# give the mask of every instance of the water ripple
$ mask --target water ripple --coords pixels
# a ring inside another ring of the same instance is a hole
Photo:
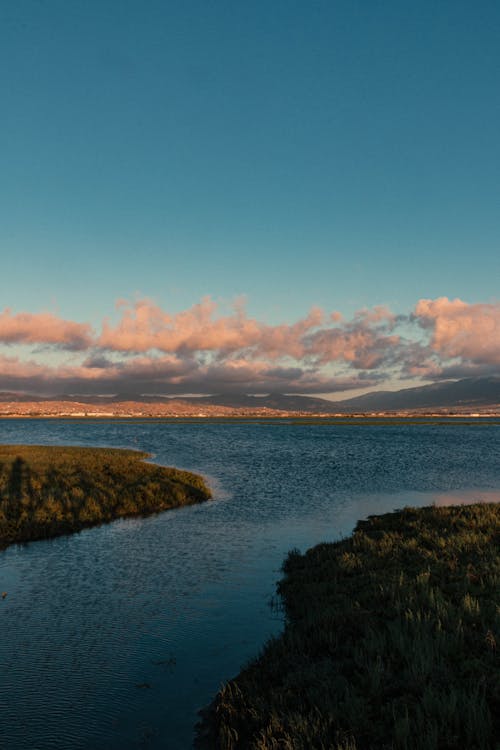
[[[293,545],[301,548],[348,533],[357,518],[410,503],[445,502],[450,498],[491,499],[500,487],[500,432],[496,424],[359,426],[264,424],[77,423],[47,420],[0,421],[0,442],[97,445],[141,448],[154,453],[156,461],[204,473],[214,490],[215,501],[146,518],[123,520],[71,536],[11,547],[0,554],[0,587],[9,594],[0,604],[0,745],[4,750],[88,748],[94,749],[161,748],[185,750],[190,746],[197,708],[206,704],[223,680],[233,675],[281,625],[279,614],[268,606],[285,552]]]

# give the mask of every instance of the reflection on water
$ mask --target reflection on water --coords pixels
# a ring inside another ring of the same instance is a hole
[[[500,491],[496,490],[485,490],[481,491],[477,490],[468,490],[466,491],[458,491],[436,494],[433,498],[433,505],[440,506],[465,505],[475,503],[496,503],[500,502]]]
[[[498,500],[500,483],[499,459],[500,431],[496,425],[414,425],[362,426],[270,424],[81,423],[21,420],[0,422],[0,442],[137,446],[154,453],[157,461],[204,473],[214,489],[215,501],[143,519],[129,519],[54,540],[10,547],[0,555],[0,589],[9,593],[0,603],[0,747],[12,750],[28,748],[150,748],[187,749],[190,745],[198,708],[205,705],[223,681],[238,671],[242,663],[256,654],[265,639],[282,628],[279,613],[269,607],[284,554],[292,547],[304,548],[348,534],[358,518],[411,504]]]

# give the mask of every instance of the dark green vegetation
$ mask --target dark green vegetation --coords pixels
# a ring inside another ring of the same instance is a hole
[[[21,446],[0,446],[0,547],[15,542],[35,540],[73,532],[121,517],[148,514],[209,499],[211,494],[201,477],[187,472],[145,463],[146,454],[134,451],[96,448]]]
[[[353,536],[338,543],[318,545],[304,555],[293,550],[284,564],[284,578],[278,587],[286,608],[287,622],[282,636],[269,642],[260,656],[222,689],[206,713],[200,732],[200,746],[228,750],[247,747],[256,750],[453,750],[499,749],[500,739],[500,505],[475,505],[464,507],[408,509],[359,522]]]

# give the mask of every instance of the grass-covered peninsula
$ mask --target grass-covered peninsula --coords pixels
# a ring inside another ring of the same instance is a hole
[[[260,656],[223,688],[205,714],[200,731],[200,747],[225,749],[288,750],[496,750],[500,747],[500,505],[475,505],[464,507],[408,509],[359,522],[353,536],[335,544],[322,544],[303,554],[291,551],[284,565],[284,577],[278,587],[288,616],[283,635],[268,643]]]
[[[184,505],[196,503],[210,498],[211,493],[201,477],[188,472],[146,463],[147,453],[128,450],[97,448],[0,445],[0,545],[46,538],[77,531],[87,527],[127,516],[145,515]]]

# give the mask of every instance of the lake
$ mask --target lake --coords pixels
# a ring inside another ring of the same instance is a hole
[[[0,443],[60,444],[138,448],[152,453],[155,461],[204,474],[212,488],[215,500],[142,519],[123,520],[65,537],[10,547],[0,554],[0,589],[8,594],[0,603],[0,746],[4,750],[90,748],[94,750],[138,748],[185,750],[191,746],[198,710],[209,702],[224,680],[231,678],[283,624],[278,604],[271,605],[282,562],[290,547],[304,548],[348,534],[358,518],[410,505],[500,499],[500,428],[495,420],[422,420],[418,423],[255,421],[246,422],[78,421],[73,420],[0,420]]]

